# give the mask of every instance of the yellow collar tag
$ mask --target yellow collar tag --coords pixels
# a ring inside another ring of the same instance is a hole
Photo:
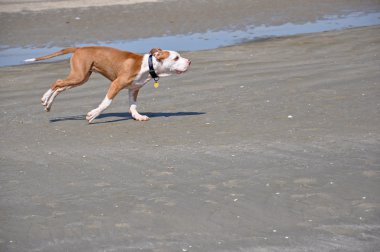
[[[154,87],[157,88],[159,87],[159,84],[156,80],[154,83]]]

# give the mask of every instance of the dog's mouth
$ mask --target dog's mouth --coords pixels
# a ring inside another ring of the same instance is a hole
[[[177,69],[175,70],[177,74],[181,74],[187,71],[189,69],[181,70]]]

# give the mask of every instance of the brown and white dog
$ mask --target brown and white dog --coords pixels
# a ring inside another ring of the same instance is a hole
[[[98,72],[104,76],[112,82],[104,99],[98,107],[88,112],[86,119],[90,123],[106,109],[121,89],[127,88],[129,91],[130,112],[133,118],[138,121],[146,121],[150,118],[137,112],[137,98],[140,88],[153,78],[168,76],[174,73],[180,74],[187,71],[191,63],[188,59],[181,57],[179,53],[172,51],[163,50],[159,48],[152,49],[149,54],[141,55],[108,47],[93,46],[95,47],[67,48],[46,56],[25,60],[27,62],[43,60],[70,53],[74,53],[70,61],[71,67],[71,71],[65,80],[58,80],[53,83],[50,89],[46,91],[41,100],[42,104],[46,111],[50,111],[53,102],[56,96],[63,91],[83,84],[88,80],[92,72]]]

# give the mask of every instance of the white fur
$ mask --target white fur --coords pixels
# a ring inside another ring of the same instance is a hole
[[[149,71],[148,59],[149,55],[147,54],[146,53],[143,57],[143,58],[140,70],[135,79],[133,84],[138,85],[143,85],[149,81],[150,80]]]
[[[47,103],[45,107],[46,112],[47,111],[50,111],[52,104],[55,98],[59,93],[61,91],[63,91],[63,88],[61,88],[56,90],[51,94],[51,95],[47,101]]]
[[[41,97],[41,102],[43,106],[46,106],[49,99],[53,92],[53,90],[52,89],[48,89],[44,94],[42,98]]]
[[[68,86],[66,87],[56,89],[58,90],[53,91],[52,89],[48,89],[45,93],[41,99],[41,102],[43,106],[44,106],[46,111],[49,112],[51,108],[53,102],[56,96],[63,91],[72,88]]]
[[[87,114],[86,118],[89,122],[90,123],[106,109],[109,107],[112,102],[112,99],[109,99],[106,95],[102,102],[100,104],[96,109],[94,109],[87,113]]]
[[[131,115],[135,120],[140,121],[146,121],[150,119],[148,116],[139,114],[137,110],[137,102],[134,98],[134,92],[138,92],[138,89],[131,90],[130,88],[129,92],[129,96],[130,110]]]
[[[179,53],[174,51],[168,51],[169,53],[169,57],[161,61],[162,62],[158,61],[157,60],[153,61],[156,71],[160,77],[168,76],[174,73],[182,73],[187,71],[189,67],[191,62],[188,59],[181,57]],[[175,59],[178,57],[176,61]]]

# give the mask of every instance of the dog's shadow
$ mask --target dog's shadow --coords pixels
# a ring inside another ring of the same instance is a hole
[[[96,121],[91,124],[96,124],[109,123],[127,120],[133,120],[133,119],[130,114],[130,113],[125,112],[123,113],[107,113],[101,114],[96,118],[98,119],[109,118],[114,118],[109,120],[97,122]],[[140,113],[146,115],[150,118],[165,117],[189,116],[191,116],[202,115],[206,113],[202,112],[148,112],[146,113]],[[57,122],[65,121],[80,120],[86,120],[86,115],[75,115],[77,116],[58,117],[50,119],[50,122],[54,123]]]

